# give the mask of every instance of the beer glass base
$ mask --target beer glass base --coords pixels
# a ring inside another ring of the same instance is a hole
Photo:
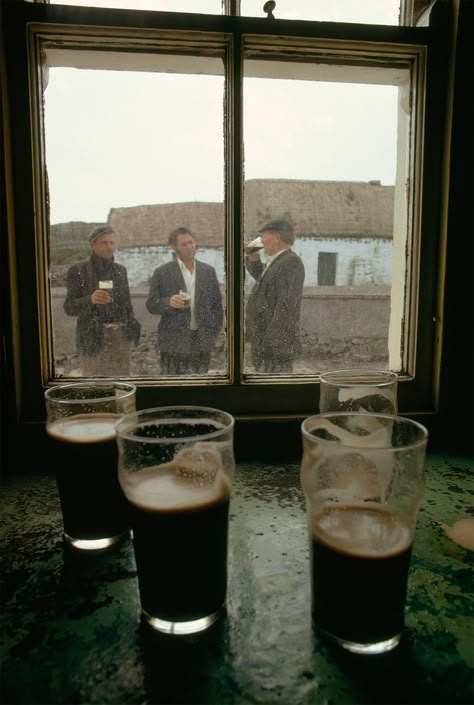
[[[374,655],[383,654],[393,650],[398,646],[401,638],[401,632],[389,638],[379,642],[363,643],[353,642],[334,635],[324,630],[319,629],[320,633],[347,651],[357,654],[366,655]]]
[[[142,615],[145,622],[155,630],[162,633],[176,635],[188,635],[200,632],[205,630],[212,626],[224,613],[226,607],[222,606],[218,611],[204,617],[194,620],[179,622],[168,621],[151,615],[142,609]]]
[[[128,531],[115,536],[97,539],[80,539],[72,537],[66,533],[64,533],[64,538],[67,543],[77,550],[86,551],[94,551],[106,549],[122,540],[125,537],[131,535]]]

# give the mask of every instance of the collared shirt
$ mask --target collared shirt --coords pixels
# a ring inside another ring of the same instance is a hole
[[[195,291],[196,269],[196,265],[194,262],[194,267],[192,272],[188,269],[181,259],[177,257],[179,266],[185,282],[187,291],[190,296],[190,311],[191,315],[190,326],[190,330],[197,330],[198,327],[195,315]]]

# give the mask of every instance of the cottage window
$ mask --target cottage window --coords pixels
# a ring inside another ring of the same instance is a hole
[[[165,388],[167,403],[195,402],[224,407],[239,415],[297,416],[316,409],[318,375],[323,370],[320,359],[296,369],[294,374],[256,374],[249,362],[244,328],[246,299],[252,283],[245,272],[244,243],[268,218],[287,217],[297,229],[296,250],[308,266],[312,243],[323,241],[323,248],[337,241],[339,250],[319,252],[318,279],[333,280],[334,266],[353,256],[355,243],[378,272],[370,302],[379,294],[386,337],[386,357],[382,364],[397,370],[402,378],[400,407],[414,405],[425,412],[431,409],[437,360],[433,345],[432,314],[439,303],[430,281],[420,279],[420,271],[433,268],[441,232],[434,213],[423,210],[424,198],[438,204],[442,177],[423,165],[427,144],[431,160],[441,159],[443,146],[438,137],[443,119],[441,107],[446,96],[449,40],[443,28],[382,27],[305,21],[273,23],[261,18],[132,11],[30,4],[12,0],[5,24],[18,39],[26,29],[27,45],[6,43],[11,59],[26,51],[17,63],[11,101],[16,114],[26,116],[12,129],[15,152],[14,183],[25,180],[15,225],[21,232],[21,265],[14,287],[19,318],[15,348],[23,387],[37,392],[20,402],[26,418],[34,418],[40,408],[42,387],[77,374],[65,371],[55,287],[55,250],[62,237],[51,214],[65,186],[81,198],[88,178],[75,182],[85,151],[99,132],[92,122],[84,133],[74,121],[65,130],[67,149],[78,150],[66,185],[53,177],[58,121],[62,117],[52,97],[61,80],[73,75],[85,80],[87,101],[82,107],[85,125],[105,94],[93,87],[105,76],[104,92],[114,81],[123,82],[124,105],[107,103],[113,121],[115,113],[130,112],[129,128],[114,142],[106,132],[102,138],[109,151],[104,163],[119,167],[121,150],[132,148],[141,126],[158,118],[159,107],[150,107],[152,95],[165,95],[166,82],[173,82],[179,119],[155,140],[161,150],[180,142],[170,180],[176,179],[175,197],[153,198],[152,189],[143,204],[126,203],[126,192],[118,195],[104,219],[116,218],[117,228],[126,230],[126,208],[203,202],[219,203],[222,241],[213,243],[225,307],[225,327],[218,345],[222,356],[208,375],[192,375],[185,381],[137,367],[131,376],[141,388],[146,405],[161,402]],[[316,133],[323,90],[343,87],[346,113],[372,93],[393,105],[385,134],[394,156],[393,182],[380,184],[376,173],[361,184],[355,179],[322,178],[298,171],[297,132],[306,128],[315,163],[319,152],[311,145],[311,118]],[[180,192],[179,170],[193,169],[199,160],[203,171],[221,171],[222,200],[201,195],[202,182],[196,171],[196,195]],[[307,295],[302,316],[302,342],[312,349],[308,319],[322,317],[337,301],[318,301],[317,281]],[[292,134],[281,131],[285,123],[273,106],[293,111],[292,97],[298,88],[303,96]],[[198,104],[186,114],[186,80],[190,78],[206,94],[206,111]],[[379,204],[385,197],[391,208],[389,233],[371,218],[370,203]],[[289,144],[294,156],[294,170],[279,171],[277,156]],[[339,222],[339,232],[330,231],[331,219],[343,207],[354,216],[352,222]],[[137,169],[161,166],[151,149],[137,160]],[[216,136],[215,149],[201,153],[202,134]],[[31,129],[31,159],[23,140]],[[421,246],[427,237],[432,239],[429,247]],[[337,292],[347,304],[346,292]],[[124,87],[129,76],[132,90]]]
[[[337,253],[327,252],[320,252],[318,256],[317,275],[318,285],[323,286],[332,286],[336,284],[336,279]]]

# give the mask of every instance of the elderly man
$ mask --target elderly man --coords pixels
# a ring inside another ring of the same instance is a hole
[[[173,254],[173,260],[157,268],[153,274],[146,306],[149,312],[160,316],[157,331],[157,347],[160,353],[161,375],[207,374],[210,365],[211,355],[217,336],[223,326],[223,309],[221,293],[215,269],[211,265],[195,260],[196,242],[191,230],[181,227],[171,232],[168,242]]]
[[[246,268],[256,281],[248,300],[246,308],[246,339],[250,344],[252,363],[256,372],[269,373],[291,373],[293,369],[293,361],[301,353],[300,330],[299,332],[303,286],[305,274],[302,260],[291,249],[295,239],[293,227],[285,220],[273,220],[259,229],[266,258],[265,266],[261,261],[259,252],[248,254],[246,260]]]
[[[89,241],[92,252],[90,258],[70,267],[67,273],[67,293],[63,308],[67,315],[77,316],[76,340],[81,359],[82,375],[88,377],[122,377],[130,375],[130,341],[138,344],[141,327],[139,322],[135,319],[131,300],[126,268],[114,261],[115,239],[113,229],[108,226],[99,226],[90,233]]]

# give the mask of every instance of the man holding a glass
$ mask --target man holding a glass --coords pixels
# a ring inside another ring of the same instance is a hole
[[[303,262],[291,249],[295,239],[294,229],[287,220],[274,220],[263,226],[260,230],[266,261],[262,263],[258,250],[247,255],[246,268],[256,281],[249,297],[246,308],[246,334],[251,350],[251,359],[256,372],[271,373],[292,373],[294,359],[301,353],[300,330],[300,319],[303,289],[305,274]]]
[[[141,327],[139,322],[135,319],[130,294],[126,267],[114,261],[115,238],[113,228],[103,225],[95,228],[89,235],[89,241],[92,252],[89,259],[71,266],[67,273],[67,292],[63,307],[66,315],[77,316],[76,341],[81,358],[82,375],[86,377],[106,376],[121,377],[130,375],[130,341],[138,344]]]

